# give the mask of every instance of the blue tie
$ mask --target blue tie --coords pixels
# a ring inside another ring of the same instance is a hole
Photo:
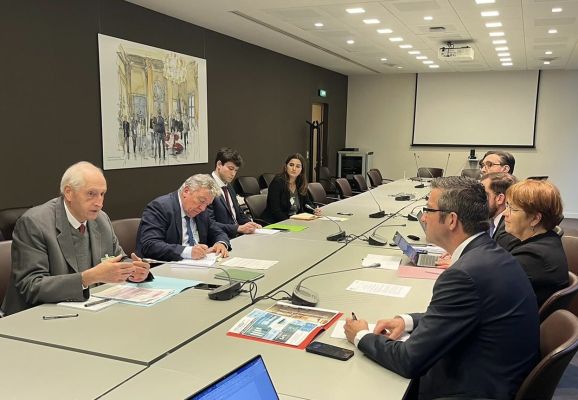
[[[187,241],[190,246],[194,246],[196,244],[193,233],[191,227],[190,221],[190,217],[189,216],[185,216],[186,226],[187,231],[188,239]]]

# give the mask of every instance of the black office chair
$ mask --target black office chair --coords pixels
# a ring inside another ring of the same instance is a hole
[[[420,178],[435,178],[442,177],[443,175],[443,169],[439,168],[427,167],[419,167],[417,173],[417,177]]]
[[[260,194],[261,193],[261,189],[258,182],[257,178],[250,176],[239,176],[234,182],[234,186],[236,193],[243,197]]]
[[[350,184],[349,183],[347,179],[343,178],[336,178],[335,183],[339,192],[339,196],[344,199],[345,198],[352,197],[354,194]]]
[[[357,191],[362,192],[364,192],[368,190],[368,186],[366,181],[364,177],[362,175],[356,174],[354,175],[353,176],[353,180],[356,186]]]
[[[113,229],[119,241],[120,246],[121,246],[125,253],[129,256],[136,251],[136,238],[138,229],[141,219],[139,218],[126,218],[128,219],[113,220],[112,223]]]
[[[370,169],[367,173],[371,187],[376,187],[384,183],[389,183],[394,181],[392,179],[384,178],[383,177],[379,169]]]
[[[462,177],[469,177],[474,179],[479,180],[482,176],[481,170],[478,168],[469,168],[465,169],[462,169],[461,174]]]
[[[255,194],[257,195],[252,195],[245,198],[245,203],[247,206],[254,222],[256,222],[264,226],[270,223],[261,218],[265,210],[267,205],[267,194]]]
[[[264,173],[260,175],[258,180],[260,185],[261,189],[265,189],[268,188],[271,182],[275,177],[276,175],[272,173]]]
[[[569,309],[569,306],[578,292],[578,277],[573,273],[569,271],[569,283],[567,287],[552,294],[542,305],[539,310],[540,321],[543,321],[556,310],[563,309]]]
[[[12,240],[12,234],[16,223],[20,216],[26,212],[30,207],[20,207],[18,208],[11,208],[0,210],[0,231],[4,240]]]
[[[331,202],[338,200],[337,198],[328,197],[322,185],[318,182],[313,182],[308,184],[308,193],[309,197],[314,203],[316,205],[321,207]]]
[[[318,171],[318,182],[322,185],[324,189],[327,194],[338,195],[338,189],[335,183],[335,177],[331,173],[330,169],[325,166],[321,166]]]
[[[12,241],[11,240],[0,242],[0,305],[2,304],[8,285],[10,281],[12,264],[11,263],[11,249]]]

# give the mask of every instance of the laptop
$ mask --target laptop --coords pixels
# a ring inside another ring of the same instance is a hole
[[[426,252],[417,250],[415,247],[413,247],[397,230],[393,238],[394,242],[410,260],[414,264],[418,266],[425,267],[436,267],[436,262],[440,255],[429,254]]]
[[[214,400],[218,399],[241,400],[274,400],[279,399],[261,355],[257,355],[217,380],[213,382],[194,394],[187,398],[187,400]]]

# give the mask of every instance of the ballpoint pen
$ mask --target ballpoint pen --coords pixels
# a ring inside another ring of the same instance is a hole
[[[90,302],[84,304],[84,307],[89,307],[100,304],[110,301],[112,299],[106,298],[102,298],[104,299],[101,299]]]
[[[46,316],[42,316],[43,320],[51,320],[55,319],[72,318],[77,317],[80,315],[78,314],[64,314],[62,315],[58,315]]]
[[[354,312],[351,313],[352,317],[353,320],[357,320],[357,318]]]

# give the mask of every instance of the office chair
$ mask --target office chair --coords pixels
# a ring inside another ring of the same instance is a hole
[[[478,168],[469,168],[465,169],[462,169],[461,174],[462,177],[469,177],[474,179],[479,180],[482,176],[481,170]]]
[[[12,265],[11,264],[11,250],[12,240],[0,242],[0,305],[2,304],[8,285],[10,281]]]
[[[562,244],[566,255],[568,266],[569,271],[570,271],[578,276],[578,236],[564,235],[562,238]],[[568,310],[572,312],[573,314],[578,316],[578,296],[575,296],[568,306]]]
[[[261,189],[258,182],[257,178],[250,176],[240,176],[234,181],[235,189],[236,193],[243,197],[260,194]]]
[[[313,201],[315,205],[320,206],[320,207],[332,202],[338,200],[338,198],[328,197],[322,185],[318,182],[313,182],[308,184],[308,192],[309,198]]]
[[[364,192],[368,190],[368,186],[366,181],[364,177],[362,175],[356,174],[354,176],[353,174],[353,179],[357,187],[355,188],[360,192]]]
[[[318,180],[321,184],[327,194],[338,195],[338,189],[335,183],[335,177],[331,173],[330,169],[325,166],[320,166],[318,172]]]
[[[345,198],[352,197],[354,194],[350,185],[347,179],[343,178],[337,178],[335,181],[336,186],[339,192],[339,196],[344,199]]]
[[[18,208],[11,208],[0,210],[0,232],[2,232],[3,240],[12,240],[12,235],[16,222],[20,217],[23,214],[31,207],[20,207]]]
[[[112,223],[113,229],[119,241],[119,243],[126,255],[130,256],[134,252],[136,251],[136,238],[138,229],[141,219],[139,218],[126,218],[128,219],[113,220]]]
[[[245,198],[245,202],[254,221],[264,226],[270,223],[262,219],[263,213],[267,205],[267,194],[255,194],[257,195],[252,195]]]
[[[567,287],[552,294],[542,305],[539,310],[540,320],[542,322],[555,311],[559,309],[568,309],[569,305],[575,297],[578,292],[578,277],[573,273],[569,271],[569,283]]]
[[[557,310],[548,317],[540,326],[540,344],[541,360],[532,370],[523,382],[516,395],[515,400],[546,400],[551,399],[558,384],[567,366],[578,349],[578,318],[571,313],[565,310]]]
[[[417,173],[417,177],[422,178],[435,178],[442,177],[443,175],[443,169],[439,168],[427,167],[419,167]]]
[[[268,188],[271,182],[275,177],[276,175],[272,173],[264,173],[260,175],[258,179],[261,189],[263,189]]]

